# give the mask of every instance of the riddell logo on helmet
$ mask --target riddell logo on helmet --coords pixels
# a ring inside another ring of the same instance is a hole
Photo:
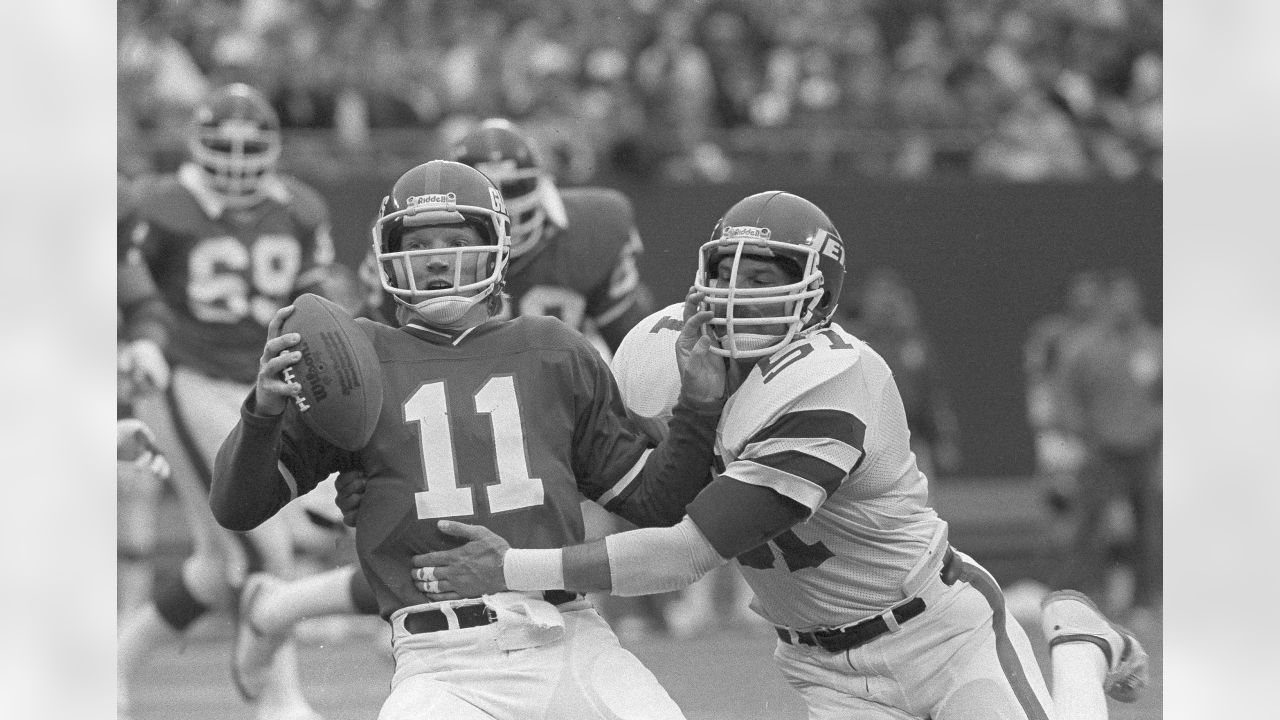
[[[767,228],[748,226],[724,226],[721,236],[725,239],[767,240],[771,238],[771,230]]]
[[[417,196],[409,196],[406,200],[407,207],[414,208],[420,205],[433,204],[443,204],[451,207],[456,204],[456,196],[453,192],[446,194],[429,194]]]

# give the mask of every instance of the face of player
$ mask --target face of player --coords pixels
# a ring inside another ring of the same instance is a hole
[[[758,258],[743,255],[739,261],[735,287],[741,289],[755,289],[788,285],[799,281],[799,273],[789,268],[785,262],[772,258]],[[734,315],[738,318],[778,317],[789,314],[792,303],[779,302],[764,304],[734,304]],[[719,260],[716,266],[716,287],[728,288],[733,278],[733,255],[727,255]],[[784,336],[789,328],[782,324],[751,326],[749,332],[774,336]],[[715,306],[716,317],[727,317],[727,307]]]
[[[478,252],[462,253],[438,252],[428,255],[415,257],[410,260],[416,287],[422,290],[437,290],[458,287],[477,282],[486,275],[482,264],[487,258],[487,254]],[[484,245],[486,241],[474,227],[459,224],[417,227],[409,229],[403,235],[401,248],[406,251],[419,250],[433,250],[438,251]],[[468,296],[476,294],[476,290],[461,293]]]

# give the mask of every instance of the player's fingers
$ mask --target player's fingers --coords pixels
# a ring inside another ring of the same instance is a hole
[[[437,522],[437,527],[439,531],[445,534],[465,538],[471,540],[481,540],[495,535],[490,530],[482,526],[476,525],[470,525],[454,521],[446,520],[442,520]]]
[[[355,528],[357,522],[358,508],[351,510],[343,510],[342,519],[343,524],[349,527]]]
[[[301,341],[301,336],[297,333],[285,333],[285,334],[272,338],[265,343],[264,348],[264,357],[268,357],[277,356],[295,346]]]
[[[695,314],[699,311],[705,298],[705,293],[697,291],[694,287],[690,287],[686,295],[685,303],[683,313],[683,318],[686,322]]]
[[[455,558],[454,554],[450,551],[436,551],[412,556],[411,561],[411,565],[416,568],[429,567],[429,566],[440,567],[449,565]]]
[[[280,329],[283,322],[294,310],[294,306],[292,304],[279,308],[268,323],[268,331],[267,335],[268,339],[276,338],[280,333]]]
[[[335,498],[335,505],[345,513],[350,512],[355,512],[359,508],[364,494],[363,490],[358,490],[354,491],[349,491],[345,494],[341,494]]]
[[[411,572],[412,577],[417,581],[426,582],[436,581],[439,579],[436,574],[437,566],[426,566],[424,567],[415,567]]]
[[[266,360],[262,366],[262,373],[273,376],[280,374],[289,366],[301,360],[301,352],[292,350],[286,350],[273,357]]]

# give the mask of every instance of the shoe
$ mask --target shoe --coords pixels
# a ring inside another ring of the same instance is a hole
[[[1042,629],[1050,648],[1062,643],[1083,641],[1093,643],[1101,647],[1109,668],[1103,685],[1106,694],[1120,702],[1131,703],[1137,700],[1149,680],[1148,655],[1132,632],[1108,620],[1087,596],[1074,590],[1059,590],[1046,595],[1042,603]]]
[[[256,627],[252,621],[252,614],[257,603],[281,581],[267,573],[254,573],[244,583],[236,608],[235,627],[231,657],[231,675],[238,690],[245,701],[254,702],[262,692],[267,683],[270,666],[278,648],[289,638],[287,633],[270,634]]]

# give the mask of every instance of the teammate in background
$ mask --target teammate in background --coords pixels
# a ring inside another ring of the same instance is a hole
[[[917,466],[928,478],[937,480],[940,474],[952,474],[960,468],[959,424],[940,374],[939,365],[924,331],[914,295],[897,272],[881,267],[871,272],[862,288],[857,321],[851,324],[851,332],[875,350],[888,364],[902,397],[911,439],[911,449],[916,457]]]
[[[278,334],[290,307],[278,312],[268,331],[255,390],[244,402],[240,420],[218,454],[210,503],[222,526],[242,531],[259,526],[298,493],[306,493],[331,472],[361,470],[369,477],[356,524],[358,553],[383,615],[392,625],[396,673],[379,718],[601,717],[678,718],[682,714],[646,669],[626,651],[585,599],[572,593],[503,593],[481,599],[432,604],[409,580],[413,554],[453,544],[436,526],[442,517],[467,518],[521,544],[555,548],[584,538],[580,502],[583,495],[640,524],[672,524],[709,477],[712,437],[724,393],[726,368],[699,335],[709,313],[692,314],[677,346],[686,387],[675,407],[668,440],[655,448],[625,414],[607,365],[582,335],[551,318],[528,316],[499,321],[510,249],[503,195],[482,173],[458,162],[433,161],[407,171],[384,200],[374,231],[383,287],[396,301],[399,328],[358,320],[382,360],[384,399],[375,435],[363,449],[349,453],[324,442],[301,422],[289,398],[301,388],[280,378],[281,370],[297,359],[298,334]]]
[[[130,242],[128,273],[140,283],[150,282],[173,320],[162,348],[172,370],[167,391],[138,398],[136,414],[153,431],[172,468],[172,482],[193,538],[193,554],[183,562],[179,575],[157,583],[150,601],[120,620],[118,632],[118,701],[122,714],[127,712],[129,682],[157,646],[175,641],[196,620],[212,609],[230,610],[247,569],[262,566],[287,577],[292,571],[291,539],[282,523],[270,523],[244,536],[219,529],[208,509],[207,493],[214,453],[236,422],[240,401],[253,385],[262,338],[269,321],[311,270],[333,260],[326,207],[314,191],[275,171],[282,144],[277,116],[260,93],[244,84],[234,84],[212,91],[198,106],[192,119],[188,161],[175,174],[147,180],[137,191],[136,205],[119,231]],[[301,696],[292,647],[280,657],[256,712],[261,720],[304,720],[318,717]],[[136,291],[122,281],[121,296]]]
[[[499,188],[512,219],[510,261],[503,288],[508,297],[500,317],[553,316],[592,339],[607,358],[629,330],[652,310],[650,296],[638,277],[637,256],[643,250],[630,201],[617,191],[600,188],[558,189],[545,168],[538,150],[515,126],[503,119],[482,121],[452,149],[450,159],[479,169]],[[277,646],[287,638],[298,622],[328,615],[378,612],[372,589],[356,565],[286,582],[264,573],[250,577],[239,612],[234,668],[238,684],[249,696],[255,695]],[[400,302],[384,291],[375,252],[371,250],[359,272],[367,289],[366,306],[379,309],[378,316],[394,326]],[[599,536],[613,526],[613,517],[593,503],[584,502],[588,536]],[[340,484],[354,478],[348,475],[337,480]]]
[[[1162,491],[1160,473],[1162,442],[1162,389],[1163,367],[1161,332],[1144,317],[1141,292],[1134,277],[1124,270],[1111,270],[1102,277],[1106,299],[1102,317],[1092,330],[1079,338],[1077,350],[1066,358],[1062,372],[1063,427],[1082,441],[1085,453],[1079,472],[1070,546],[1060,568],[1060,582],[1098,591],[1099,568],[1108,567],[1106,534],[1101,530],[1110,504],[1117,500],[1125,504],[1134,518],[1133,537],[1125,543],[1134,578],[1133,621],[1148,624],[1159,605],[1162,582]]]
[[[999,586],[980,565],[948,544],[947,525],[927,503],[928,487],[911,454],[904,407],[887,364],[868,346],[830,321],[843,285],[845,246],[822,210],[793,194],[766,191],[730,207],[700,251],[696,287],[716,313],[708,326],[718,339],[711,351],[727,355],[746,378],[727,401],[716,437],[716,477],[693,501],[676,526],[635,530],[562,550],[519,547],[482,527],[441,521],[440,532],[470,540],[465,546],[415,556],[414,583],[439,602],[500,591],[605,591],[629,596],[681,587],[734,557],[755,594],[753,608],[777,628],[776,662],[805,700],[812,718],[1050,718],[1056,713],[1024,631],[1007,615]],[[1116,697],[1132,701],[1144,680],[1145,655],[1134,638],[1110,624],[1082,595],[1051,594],[1043,614],[1057,674],[1077,681],[1056,683],[1058,715],[1073,718],[1105,716],[1104,686]],[[644,320],[623,343],[623,352],[639,364],[614,368],[625,386],[670,395],[674,307]]]

